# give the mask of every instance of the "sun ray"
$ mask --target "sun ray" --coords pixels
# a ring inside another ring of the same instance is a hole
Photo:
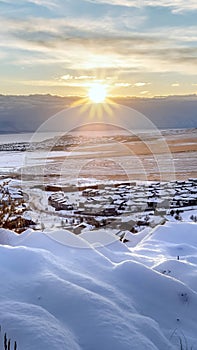
[[[86,115],[86,121],[97,120],[102,121],[102,117],[104,117],[104,115],[109,115],[107,116],[112,117],[113,113],[113,108],[116,107],[116,103],[112,100],[110,98],[107,94],[109,91],[109,86],[108,86],[104,83],[105,82],[101,83],[97,81],[90,86],[89,85],[89,89],[84,97],[72,103],[71,107],[80,107],[81,114]]]

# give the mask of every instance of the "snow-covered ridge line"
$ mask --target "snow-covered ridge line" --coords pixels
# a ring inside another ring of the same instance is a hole
[[[118,241],[106,244],[106,233],[97,237],[101,244],[95,246],[91,243],[90,236],[75,236],[66,231],[55,231],[58,236],[65,235],[65,245],[51,238],[49,233],[27,231],[19,236],[10,231],[0,229],[0,273],[5,278],[0,287],[1,302],[0,307],[2,330],[8,330],[10,339],[16,339],[19,350],[57,350],[61,348],[76,350],[98,350],[102,349],[127,350],[135,349],[146,350],[179,350],[180,340],[186,339],[189,347],[196,345],[197,297],[196,271],[197,265],[196,226],[191,223],[170,223],[157,228],[146,236],[141,238],[135,246],[130,248]]]

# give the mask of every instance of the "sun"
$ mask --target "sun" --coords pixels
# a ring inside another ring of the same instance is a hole
[[[96,103],[103,103],[105,101],[107,94],[106,86],[98,83],[93,85],[89,88],[88,96],[91,102]]]

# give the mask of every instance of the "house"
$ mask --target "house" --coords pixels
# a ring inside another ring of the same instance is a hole
[[[54,185],[49,185],[51,184],[45,186],[45,191],[54,192],[62,191],[62,187]]]
[[[112,206],[109,206],[103,209],[101,213],[102,215],[107,216],[117,216],[119,214],[116,208],[117,207],[110,205]]]
[[[84,192],[84,191],[93,189],[98,190],[99,187],[98,184],[93,184],[95,185],[85,185],[87,186],[83,185],[85,186],[79,185],[78,187],[78,191],[80,191]]]
[[[53,207],[54,207],[56,211],[61,210],[73,210],[74,208],[74,206],[72,204],[68,203],[66,198],[62,198],[58,200],[59,199],[55,199],[51,196],[49,196],[48,200],[48,204]]]
[[[154,197],[150,198],[149,198],[147,202],[148,208],[148,209],[152,209],[155,210],[157,206],[158,202],[158,198]]]
[[[87,197],[91,197],[98,196],[99,195],[99,191],[95,189],[86,189],[82,191],[82,196]]]

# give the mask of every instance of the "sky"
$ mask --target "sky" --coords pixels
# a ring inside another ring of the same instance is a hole
[[[91,85],[97,82],[104,84],[107,88],[108,94],[114,96],[128,96],[151,97],[161,95],[174,95],[197,94],[197,0],[46,0],[0,0],[0,94],[26,95],[31,94],[55,94],[63,96],[73,95],[86,96]]]

